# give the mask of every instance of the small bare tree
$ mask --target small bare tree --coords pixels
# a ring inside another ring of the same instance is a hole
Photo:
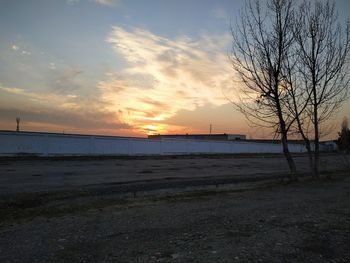
[[[19,132],[20,130],[19,126],[20,124],[20,119],[18,116],[16,119],[16,131]]]
[[[339,136],[338,140],[338,144],[339,150],[343,151],[345,153],[349,152],[350,148],[350,132],[347,118],[345,116],[344,118],[341,126],[341,130],[338,134]]]
[[[296,169],[294,161],[288,148],[288,132],[294,120],[284,101],[288,95],[282,84],[286,81],[283,72],[283,67],[290,53],[290,49],[294,42],[293,27],[291,21],[294,21],[293,16],[292,0],[269,0],[265,1],[263,7],[260,0],[248,0],[236,26],[231,26],[231,31],[233,38],[231,61],[234,68],[244,85],[239,90],[239,94],[240,101],[234,104],[247,118],[251,122],[258,125],[275,129],[276,133],[280,135],[284,154],[289,166],[291,179],[296,179]]]
[[[326,123],[347,98],[349,87],[349,73],[350,30],[349,21],[344,31],[338,22],[338,17],[335,10],[335,2],[325,1],[309,1],[305,0],[300,6],[294,28],[294,35],[297,47],[298,61],[297,60],[298,76],[299,79],[296,85],[302,85],[303,101],[307,100],[307,106],[304,112],[300,115],[296,109],[296,114],[299,132],[304,139],[309,151],[310,143],[309,135],[313,132],[314,148],[313,175],[318,177],[319,173],[319,146],[321,125]]]

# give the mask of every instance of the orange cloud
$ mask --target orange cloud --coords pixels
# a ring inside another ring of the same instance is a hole
[[[107,110],[105,102],[102,102],[97,99],[93,101],[91,100],[82,98],[75,94],[57,94],[40,92],[36,92],[14,87],[7,87],[0,84],[0,111],[3,123],[0,126],[6,129],[8,123],[12,122],[16,117],[20,116],[22,120],[22,126],[26,130],[59,131],[86,133],[123,134],[126,135],[132,133],[129,125],[121,121],[121,113]]]
[[[98,86],[102,94],[102,98],[109,104],[110,110],[117,109],[127,113],[128,123],[140,131],[148,133],[161,132],[167,132],[171,130],[182,129],[186,127],[173,127],[163,123],[181,110],[192,110],[205,105],[219,106],[228,102],[223,93],[232,87],[232,70],[225,51],[231,40],[230,35],[225,35],[213,37],[206,35],[195,41],[188,38],[171,39],[159,36],[149,31],[137,28],[128,31],[120,27],[114,27],[106,41],[111,44],[114,51],[128,62],[128,67],[116,74],[109,74],[106,80],[100,82]]]

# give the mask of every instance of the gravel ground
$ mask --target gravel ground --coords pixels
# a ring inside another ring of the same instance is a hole
[[[35,205],[25,199],[16,199],[4,201],[0,207],[0,262],[350,262],[350,173],[334,174],[331,179],[307,180],[289,184],[278,182],[251,185],[249,189],[206,191],[159,197],[121,199],[112,195],[106,196],[56,195],[42,203],[35,201]]]

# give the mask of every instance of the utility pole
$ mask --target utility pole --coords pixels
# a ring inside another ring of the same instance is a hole
[[[212,133],[212,124],[210,124],[210,136]]]
[[[17,124],[16,131],[19,132],[19,130],[20,118],[18,117],[17,116],[16,121]]]

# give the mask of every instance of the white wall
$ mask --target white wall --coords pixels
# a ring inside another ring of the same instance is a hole
[[[279,144],[237,141],[228,142],[224,141],[219,141],[180,139],[156,139],[126,138],[107,136],[73,135],[42,133],[0,131],[0,155],[5,156],[10,156],[20,154],[29,154],[47,156],[72,155],[175,155],[198,154],[245,153],[282,153],[282,146]],[[301,144],[289,144],[290,151],[295,153],[300,152],[305,152],[305,147]]]

